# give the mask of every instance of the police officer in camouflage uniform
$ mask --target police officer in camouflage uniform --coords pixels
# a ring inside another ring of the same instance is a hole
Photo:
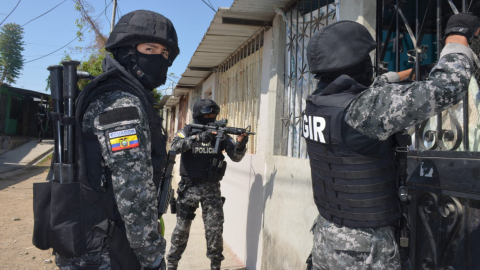
[[[187,125],[177,132],[172,142],[171,150],[177,153],[182,153],[180,167],[181,180],[178,185],[177,212],[177,223],[171,239],[171,246],[168,256],[168,270],[175,270],[187,245],[191,224],[195,216],[194,213],[201,202],[202,210],[202,216],[205,227],[205,235],[207,242],[207,256],[211,261],[211,270],[219,270],[224,257],[222,253],[223,249],[223,240],[222,236],[224,219],[223,206],[220,188],[220,181],[226,169],[226,165],[222,151],[225,151],[233,162],[240,162],[245,155],[248,138],[246,133],[237,136],[236,143],[231,136],[226,135],[222,138],[218,153],[214,152],[215,140],[215,132],[207,131],[200,132]],[[213,101],[209,99],[202,99],[195,103],[193,110],[194,123],[205,125],[213,123],[220,111],[219,106]]]
[[[411,70],[397,73],[391,72],[382,75],[373,81],[373,70],[369,53],[377,46],[365,27],[355,22],[341,21],[324,27],[313,36],[307,48],[307,54],[310,70],[319,80],[317,89],[307,99],[307,104],[303,119],[303,130],[311,165],[314,200],[320,214],[317,218],[313,227],[314,239],[312,252],[307,269],[320,270],[357,269],[400,269],[400,257],[392,226],[401,216],[397,197],[395,159],[396,133],[425,120],[461,101],[467,90],[474,70],[473,53],[467,43],[477,33],[480,25],[477,17],[470,14],[459,14],[451,17],[446,28],[446,44],[436,66],[431,70],[428,80],[417,82],[400,82],[408,77]]]
[[[167,70],[179,53],[177,36],[171,21],[160,14],[151,11],[139,10],[124,15],[114,28],[106,44],[106,49],[113,54],[114,58],[107,55],[102,65],[104,73],[99,76],[84,89],[77,100],[77,125],[81,131],[77,135],[80,175],[86,198],[84,211],[88,217],[84,226],[87,230],[84,242],[89,252],[78,257],[69,258],[56,255],[56,264],[61,269],[165,269],[165,256],[166,242],[159,230],[157,203],[157,192],[166,156],[166,138],[162,132],[161,119],[154,109],[153,89],[165,83]]]

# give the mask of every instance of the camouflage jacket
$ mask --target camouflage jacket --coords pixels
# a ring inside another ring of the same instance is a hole
[[[151,137],[147,115],[140,100],[135,96],[125,92],[118,90],[100,94],[90,103],[84,114],[82,131],[87,132],[91,130],[97,137],[100,144],[102,155],[111,172],[113,190],[120,216],[125,223],[127,238],[138,260],[143,266],[153,268],[160,264],[165,254],[166,242],[158,230],[157,192],[153,180],[153,171],[151,159]],[[100,124],[99,116],[109,111],[113,113],[116,109],[130,107],[138,109],[138,117],[128,117],[131,119],[125,121],[119,120],[112,124]]]
[[[196,136],[188,134],[184,127],[176,133],[172,141],[171,146],[171,150],[176,152],[178,154],[183,153],[191,149],[192,145],[196,140]],[[232,161],[237,162],[241,161],[245,155],[246,151],[246,147],[243,147],[243,149],[237,148],[238,142],[235,142],[233,138],[229,135],[225,135],[221,142],[224,144],[223,147],[228,155]]]
[[[397,73],[393,72],[386,73],[375,80],[371,87],[360,94],[352,101],[345,115],[345,121],[352,127],[363,134],[373,139],[384,140],[395,133],[413,125],[419,123],[461,101],[467,91],[474,70],[473,61],[473,52],[469,48],[457,43],[449,43],[444,48],[437,64],[430,73],[428,80],[417,82],[399,82],[399,77]]]

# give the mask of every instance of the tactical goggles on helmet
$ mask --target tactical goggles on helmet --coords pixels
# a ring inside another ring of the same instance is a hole
[[[202,115],[207,114],[219,114],[220,110],[220,108],[218,106],[214,105],[212,106],[208,106],[204,107],[200,110],[200,114]]]

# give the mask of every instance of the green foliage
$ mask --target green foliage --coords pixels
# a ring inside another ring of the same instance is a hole
[[[154,107],[158,114],[159,112],[160,114],[162,107],[161,109],[158,105],[161,100],[163,96],[161,92],[159,92],[156,88],[152,91],[154,95],[155,104]]]
[[[104,48],[99,51],[91,54],[86,61],[82,62],[78,68],[78,70],[85,71],[89,73],[94,76],[99,76],[102,72],[102,62],[108,52],[107,52]],[[89,82],[90,81],[84,80],[80,80],[78,84],[80,90],[83,90],[85,87]]]
[[[22,53],[24,49],[23,34],[23,29],[20,25],[13,23],[9,23],[2,26],[0,30],[0,83],[3,83],[5,81],[8,83],[15,83],[16,78],[18,78],[22,69],[24,64],[24,60],[22,56]]]

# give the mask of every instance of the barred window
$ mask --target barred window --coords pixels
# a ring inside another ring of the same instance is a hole
[[[285,61],[284,82],[285,88],[283,106],[282,126],[283,140],[278,143],[281,150],[281,155],[292,157],[303,158],[307,157],[305,141],[301,135],[300,120],[301,115],[306,106],[305,101],[308,95],[314,91],[317,85],[317,81],[312,74],[310,74],[306,56],[308,43],[312,35],[324,26],[334,21],[336,13],[336,8],[334,4],[323,6],[326,2],[317,0],[303,1],[298,0],[294,6],[288,11],[282,14],[284,20],[286,24],[286,42]]]
[[[228,119],[228,126],[239,127],[245,127],[250,126],[252,132],[257,132],[258,127],[261,85],[261,80],[263,53],[263,45],[265,28],[260,30],[246,42],[233,54],[220,65],[217,72],[217,90],[215,94],[215,100],[220,107],[220,115],[216,119]],[[251,136],[247,146],[249,153],[254,154],[258,152],[257,136]]]

